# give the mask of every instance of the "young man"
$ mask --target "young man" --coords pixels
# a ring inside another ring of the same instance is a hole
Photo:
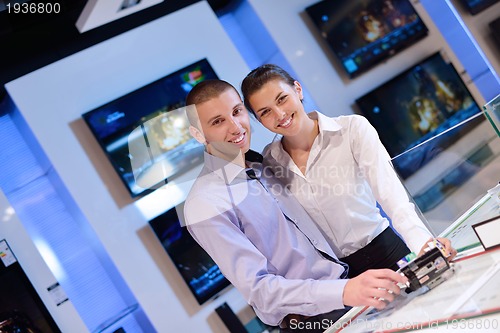
[[[288,326],[287,331],[321,332],[331,323],[345,313],[346,307],[366,305],[381,309],[400,292],[396,283],[406,283],[406,279],[393,271],[386,269],[368,271],[353,279],[346,280],[348,268],[338,260],[322,234],[294,197],[270,174],[262,169],[262,156],[249,150],[251,133],[249,116],[236,89],[227,82],[219,80],[209,80],[199,83],[189,94],[186,102],[191,134],[206,147],[204,167],[186,199],[184,212],[187,228],[196,240],[216,262],[225,276],[242,294],[263,322],[272,325]]]

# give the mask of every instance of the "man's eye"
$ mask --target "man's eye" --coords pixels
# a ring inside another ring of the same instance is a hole
[[[222,119],[216,119],[212,122],[212,126],[215,126],[220,124],[221,122],[222,124]]]

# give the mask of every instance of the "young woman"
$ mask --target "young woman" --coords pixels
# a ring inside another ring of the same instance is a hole
[[[275,65],[263,65],[250,72],[243,81],[241,88],[246,106],[267,129],[281,135],[281,140],[276,140],[264,149],[264,161],[272,171],[297,198],[330,241],[336,255],[350,265],[350,277],[355,276],[368,269],[381,268],[398,269],[396,262],[410,252],[421,253],[432,236],[418,216],[391,164],[389,155],[380,141],[376,131],[364,117],[357,115],[343,116],[332,118],[315,111],[306,114],[302,102],[303,94],[301,85],[281,68]],[[402,237],[404,241],[393,231],[388,220],[381,215],[377,201],[392,220],[393,226]],[[448,239],[440,239],[452,259],[456,254]]]

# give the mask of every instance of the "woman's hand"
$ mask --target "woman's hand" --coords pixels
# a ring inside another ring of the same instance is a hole
[[[450,263],[454,258],[455,258],[457,254],[457,250],[451,245],[451,241],[450,240],[446,238],[438,237],[437,240],[443,245],[446,258]],[[427,243],[432,241],[433,239],[434,238],[430,238],[422,248],[419,253],[418,256],[422,256],[425,252],[424,250],[428,247]]]

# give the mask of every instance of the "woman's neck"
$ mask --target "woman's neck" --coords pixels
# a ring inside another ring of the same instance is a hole
[[[306,116],[308,118],[303,121],[300,132],[293,136],[284,136],[282,140],[282,144],[284,149],[291,155],[293,151],[306,151],[308,152],[311,148],[315,139],[319,133],[318,121],[310,118]]]

